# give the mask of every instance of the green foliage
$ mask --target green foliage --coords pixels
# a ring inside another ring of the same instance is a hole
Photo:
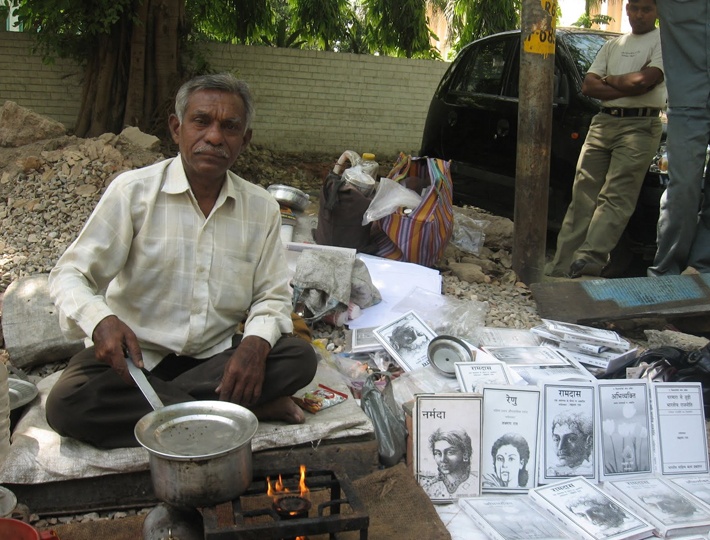
[[[348,0],[289,0],[289,5],[292,9],[293,17],[299,28],[303,28],[304,34],[312,39],[324,50],[332,50],[336,43],[346,38],[347,34],[346,22],[352,16]]]
[[[376,44],[378,49],[386,54],[409,57],[430,55],[430,39],[431,33],[427,24],[425,0],[364,0],[364,4],[373,28],[373,40]]]
[[[132,16],[137,8],[136,0],[92,0],[88,2],[81,0],[12,0],[12,4],[19,19],[23,24],[25,31],[36,33],[37,37],[36,51],[40,52],[46,62],[52,62],[55,56],[72,58],[81,63],[85,62],[96,48],[97,40],[100,36],[110,34],[123,16]]]
[[[472,41],[499,32],[519,28],[521,0],[435,0],[434,7],[443,12],[448,22],[450,33],[449,40],[453,49],[457,51]]]
[[[261,41],[266,45],[274,47],[289,48],[300,48],[307,43],[306,41],[300,39],[302,32],[298,30],[289,33],[288,22],[282,18],[276,25],[275,33],[270,36],[265,34],[261,36]]]
[[[274,7],[269,0],[186,0],[186,7],[188,18],[192,23],[193,31],[207,38],[220,42],[251,43],[260,39],[264,29],[271,30],[274,26]]]
[[[475,38],[518,26],[520,0],[182,0],[185,4],[184,42],[191,46],[205,40],[227,43],[258,44],[279,47],[311,48],[365,54],[379,54],[424,58],[441,58],[431,44],[436,38],[428,27],[427,12],[428,2],[445,13],[451,28],[451,42],[456,50]],[[0,0],[0,5],[14,5],[24,28],[37,34],[37,48],[48,61],[54,56],[68,57],[84,63],[97,48],[97,40],[114,32],[124,33],[123,40],[129,47],[130,23],[134,23],[143,0]],[[196,57],[190,61],[205,70],[209,69],[204,60]]]
[[[585,28],[591,28],[594,24],[601,25],[606,25],[612,22],[614,19],[613,17],[606,15],[599,14],[594,16],[591,16],[587,13],[580,15],[578,20],[571,24],[573,26]]]

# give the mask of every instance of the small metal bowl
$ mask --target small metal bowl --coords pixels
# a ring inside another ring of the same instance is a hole
[[[301,211],[305,210],[309,203],[309,195],[298,189],[290,186],[279,184],[269,185],[267,190],[279,203],[290,208]]]
[[[446,335],[439,335],[430,341],[427,352],[429,360],[434,369],[444,376],[452,378],[456,377],[455,362],[470,362],[475,360],[472,352],[465,342],[455,337]]]

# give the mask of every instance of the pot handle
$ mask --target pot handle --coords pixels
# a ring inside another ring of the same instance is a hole
[[[40,540],[59,540],[58,536],[54,530],[46,530],[44,531],[39,531],[39,536]]]

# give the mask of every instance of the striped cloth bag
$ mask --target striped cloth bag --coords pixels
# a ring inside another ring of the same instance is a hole
[[[452,235],[453,223],[452,181],[450,171],[450,162],[435,158],[413,157],[401,154],[387,177],[423,195],[421,203],[409,213],[408,209],[400,208],[393,213],[377,221],[373,227],[374,236],[377,243],[377,256],[414,263],[432,268],[437,263]]]

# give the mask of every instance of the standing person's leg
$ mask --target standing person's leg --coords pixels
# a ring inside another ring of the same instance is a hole
[[[574,256],[575,260],[581,260],[592,266],[595,271],[589,275],[598,275],[608,261],[609,254],[615,247],[635,209],[639,194],[649,165],[658,148],[662,133],[662,125],[659,118],[632,118],[628,119],[614,119],[617,125],[617,136],[611,149],[611,159],[605,181],[598,198],[598,203],[590,222],[586,239]]]
[[[584,242],[586,237],[589,224],[597,204],[597,197],[602,187],[611,157],[609,146],[613,138],[607,132],[606,120],[600,114],[594,117],[578,160],[577,169],[572,192],[572,200],[566,214],[557,238],[557,249],[550,268],[549,275],[559,277],[567,275],[575,253]]]
[[[690,254],[698,226],[698,212],[701,202],[702,181],[710,129],[710,120],[706,109],[698,108],[676,107],[668,111],[667,145],[669,176],[669,183],[661,199],[657,241],[658,247],[653,266],[648,269],[648,276],[671,275],[678,275],[688,266]],[[704,256],[700,254],[704,251],[699,244],[695,256],[701,265]],[[699,235],[699,243],[708,238],[704,231]]]
[[[695,237],[690,252],[688,261],[688,265],[694,268],[701,273],[710,273],[710,164],[706,167],[703,188],[702,202]],[[706,129],[706,137],[710,145],[710,97],[708,105],[704,112],[705,125]]]

